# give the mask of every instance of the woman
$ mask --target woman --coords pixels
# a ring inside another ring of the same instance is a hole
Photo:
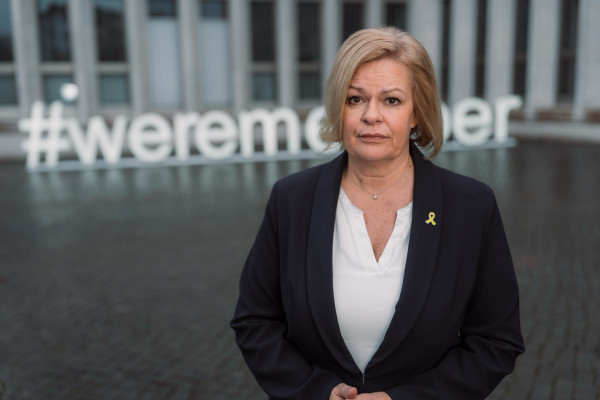
[[[326,116],[321,130],[324,141],[338,143],[346,150],[331,162],[281,179],[273,188],[261,226],[242,273],[237,307],[231,324],[244,357],[255,378],[272,399],[484,399],[513,368],[516,358],[524,349],[519,323],[518,288],[509,250],[492,190],[487,185],[434,166],[416,145],[430,149],[430,157],[436,156],[443,142],[440,103],[432,65],[424,48],[410,35],[392,28],[362,30],[349,37],[338,53],[325,89]]]

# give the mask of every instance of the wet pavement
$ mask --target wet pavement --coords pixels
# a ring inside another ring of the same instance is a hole
[[[28,174],[22,164],[0,164],[0,396],[2,400],[33,399],[266,399],[243,362],[228,324],[236,301],[238,276],[261,219],[269,191],[276,179],[323,161],[294,161],[228,165]],[[520,286],[522,326],[528,352],[519,358],[515,372],[502,382],[489,399],[600,399],[600,146],[524,143],[513,149],[471,151],[440,154],[436,164],[483,181],[494,189],[508,236]]]

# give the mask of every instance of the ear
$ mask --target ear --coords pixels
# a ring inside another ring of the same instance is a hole
[[[413,112],[412,118],[411,121],[411,129],[414,129],[415,127],[418,123],[417,117],[415,113]]]

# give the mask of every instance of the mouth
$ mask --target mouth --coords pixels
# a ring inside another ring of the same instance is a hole
[[[377,133],[367,133],[363,134],[358,135],[361,140],[374,142],[379,141],[385,140],[387,137],[384,135]]]

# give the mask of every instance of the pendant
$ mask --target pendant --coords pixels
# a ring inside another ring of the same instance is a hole
[[[377,195],[375,194],[373,194],[373,199],[376,200],[377,199]]]

